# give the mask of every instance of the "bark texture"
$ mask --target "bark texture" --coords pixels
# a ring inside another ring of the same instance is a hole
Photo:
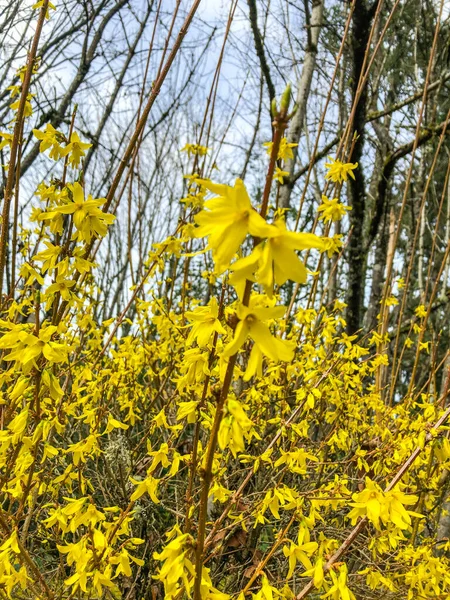
[[[296,99],[296,111],[291,121],[287,136],[289,143],[299,143],[306,113],[306,109],[316,62],[318,43],[321,30],[324,6],[324,0],[313,0],[312,8],[308,30],[308,40],[300,79]],[[293,148],[293,158],[287,161],[284,170],[288,172],[290,176],[286,177],[284,185],[280,187],[279,202],[280,208],[289,208],[293,187],[295,180],[293,176],[297,157],[297,149]]]
[[[351,335],[360,329],[362,321],[363,302],[365,283],[364,273],[366,256],[364,240],[364,222],[366,210],[366,185],[363,169],[359,168],[355,180],[349,180],[349,192],[352,209],[350,213],[350,223],[352,231],[348,249],[348,285],[346,297],[347,309],[347,333]],[[366,0],[359,0],[355,5],[352,21],[352,34],[351,47],[353,67],[352,72],[352,101],[356,104],[358,86],[363,74],[364,57],[368,46],[373,15],[373,8],[369,9]],[[351,161],[360,163],[362,158],[365,138],[365,128],[367,117],[367,101],[368,93],[366,85],[361,93],[355,109],[353,128],[358,137],[356,141]]]

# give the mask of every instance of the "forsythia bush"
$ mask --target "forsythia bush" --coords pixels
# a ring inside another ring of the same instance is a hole
[[[317,268],[341,249],[343,239],[329,236],[330,224],[341,219],[349,209],[339,201],[341,187],[348,177],[358,177],[357,165],[336,159],[327,164],[328,191],[318,208],[316,223],[323,235],[295,231],[275,205],[276,182],[283,181],[282,163],[292,156],[292,147],[282,135],[288,119],[288,91],[274,110],[274,140],[266,146],[270,159],[261,206],[254,206],[241,179],[231,187],[189,174],[182,220],[173,236],[156,245],[147,260],[145,277],[132,289],[134,313],[101,323],[95,321],[95,255],[115,218],[104,198],[92,198],[82,176],[83,157],[88,147],[72,125],[68,133],[49,126],[33,132],[42,152],[61,166],[61,178],[39,184],[29,229],[20,230],[20,266],[13,291],[1,300],[1,416],[0,597],[14,599],[125,599],[266,600],[310,597],[338,600],[381,598],[431,599],[450,598],[450,567],[447,539],[436,544],[437,523],[442,509],[441,486],[450,466],[450,446],[442,418],[444,408],[437,395],[412,387],[404,397],[390,396],[377,382],[389,364],[385,348],[389,335],[381,329],[362,341],[345,334],[344,304],[338,300],[328,306],[318,295],[317,272],[307,268],[315,259]],[[154,292],[167,275],[168,260],[175,260],[187,277],[162,298]],[[418,310],[413,336],[406,338],[404,347],[425,351],[426,311]],[[303,284],[310,283],[302,303],[289,305],[288,283]],[[202,145],[189,144],[185,149],[194,160],[208,152]],[[203,281],[192,280],[190,266],[204,261]],[[21,86],[13,87],[11,110],[18,111]],[[13,145],[12,128],[1,133],[4,150]],[[25,117],[32,113],[32,97],[27,98]]]

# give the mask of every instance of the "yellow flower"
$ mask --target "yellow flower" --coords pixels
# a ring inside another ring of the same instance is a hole
[[[136,490],[133,493],[129,499],[134,502],[146,493],[150,496],[151,500],[156,504],[160,502],[156,494],[159,482],[159,480],[154,478],[150,474],[143,481],[139,481],[130,477],[130,481],[137,486]]]
[[[354,595],[351,591],[347,586],[347,579],[348,571],[347,567],[344,563],[339,569],[339,576],[333,571],[335,570],[330,570],[330,574],[333,582],[333,584],[326,594],[321,597],[326,598],[330,597],[334,600],[356,600]]]
[[[65,148],[61,149],[61,156],[65,156],[69,155],[69,162],[73,167],[77,167],[81,160],[81,158],[85,156],[85,151],[93,145],[81,141],[76,131],[71,134],[70,142]]]
[[[245,185],[241,179],[237,179],[234,187],[213,183],[207,180],[199,179],[195,181],[217,195],[205,202],[204,209],[195,216],[195,221],[199,226],[194,233],[197,238],[209,236],[209,246],[212,250],[215,263],[216,271],[218,275],[227,269],[234,255],[244,240],[248,233],[257,237],[265,237],[271,233],[271,227],[252,207]]]
[[[335,253],[340,251],[343,245],[342,239],[342,234],[336,234],[331,238],[323,238],[325,246],[325,249],[329,258]]]
[[[42,261],[43,263],[41,270],[42,273],[44,273],[48,270],[50,272],[56,268],[57,260],[61,251],[61,247],[53,245],[51,242],[45,241],[44,242],[48,249],[40,252],[33,257],[33,260],[38,261]]]
[[[261,300],[260,296],[254,296],[250,301],[250,307],[239,304],[236,313],[239,319],[239,322],[236,327],[233,341],[226,346],[223,353],[224,357],[231,356],[238,352],[249,336],[254,342],[254,346],[251,353],[248,370],[250,369],[251,374],[257,371],[261,372],[262,354],[277,362],[282,361],[291,362],[294,355],[295,347],[294,343],[278,339],[272,336],[269,329],[265,322],[269,320],[282,317],[286,310],[284,306],[273,307],[261,306]],[[247,371],[244,378],[249,380],[249,374]]]
[[[292,149],[299,145],[295,143],[289,143],[285,137],[281,139],[279,148],[278,153],[277,160],[283,160],[285,161],[289,159],[293,159],[294,157]],[[267,148],[267,154],[270,156],[272,152],[273,142],[267,142],[262,145]]]
[[[189,311],[185,313],[186,318],[191,321],[194,321],[191,331],[186,342],[187,346],[191,346],[195,339],[199,347],[205,347],[208,343],[211,337],[214,332],[224,334],[226,333],[218,318],[218,306],[216,298],[212,297],[208,305],[209,306],[199,306],[193,311]]]
[[[10,327],[11,331],[3,334],[0,340],[0,349],[11,349],[11,353],[2,358],[6,361],[15,361],[23,366],[23,371],[26,375],[33,367],[38,368],[36,361],[43,354],[50,363],[66,362],[69,348],[62,344],[52,341],[53,335],[57,333],[57,326],[48,326],[40,330],[37,336],[26,331],[23,327],[15,325]]]
[[[73,214],[73,221],[75,226],[78,231],[73,238],[77,239],[81,239],[89,243],[93,235],[103,237],[107,232],[107,225],[109,225],[115,220],[115,216],[111,214],[105,213],[98,208],[105,202],[105,198],[94,200],[90,194],[85,201],[83,189],[79,183],[75,183],[67,185],[72,192],[73,202],[56,207],[50,212],[40,216],[40,219],[51,219],[55,217],[59,214]]]
[[[335,182],[340,182],[347,181],[349,175],[352,179],[356,179],[352,171],[358,167],[358,163],[342,163],[341,161],[328,157],[331,162],[324,165],[328,169],[328,173],[326,175],[326,179]]]
[[[189,188],[187,196],[183,197],[180,202],[186,205],[195,209],[203,209],[204,203],[204,197],[205,193],[200,191],[194,193],[191,188]]]
[[[322,204],[318,208],[318,212],[322,213],[319,218],[326,223],[330,221],[335,222],[341,220],[347,211],[351,210],[351,207],[341,204],[337,198],[332,199],[328,199],[325,195],[322,195]]]
[[[206,375],[210,375],[208,364],[208,352],[200,352],[199,348],[191,348],[185,352],[183,364],[184,375],[178,380],[177,389],[182,391],[187,386],[191,386],[203,381]]]
[[[51,296],[56,293],[59,292],[62,298],[66,301],[70,301],[72,296],[70,290],[77,283],[73,280],[67,280],[64,275],[57,275],[56,281],[49,286],[46,291],[47,295]]]
[[[307,460],[314,462],[318,462],[317,457],[307,452],[302,448],[298,448],[297,450],[291,451],[285,451],[280,448],[281,455],[274,464],[275,468],[285,463],[291,472],[303,475],[307,473]]]
[[[371,522],[377,530],[380,530],[380,519],[386,526],[392,524],[401,529],[407,529],[411,523],[410,515],[421,517],[419,514],[405,510],[404,505],[416,504],[418,497],[413,495],[407,495],[397,489],[391,490],[387,492],[383,492],[379,486],[374,482],[370,478],[366,477],[366,488],[359,493],[353,494],[354,503],[349,503],[353,508],[348,515],[354,525],[359,517],[366,516]]]
[[[227,413],[224,419],[222,419],[218,435],[218,441],[219,447],[223,450],[228,446],[235,458],[238,451],[244,451],[245,447],[244,442],[244,437],[251,429],[253,424],[245,412],[240,402],[232,398],[228,398],[226,408]]]
[[[8,426],[8,430],[13,434],[11,439],[14,444],[23,437],[27,426],[29,413],[29,409],[25,408],[12,419]]]
[[[206,147],[198,144],[187,144],[180,150],[183,152],[187,152],[189,157],[193,155],[205,156],[208,152],[209,148]]]
[[[419,351],[425,350],[428,354],[429,352],[429,346],[430,342],[429,341],[427,342],[419,342]]]
[[[281,184],[283,184],[284,180],[284,177],[286,177],[290,174],[289,173],[288,171],[284,171],[278,167],[276,167],[275,172],[273,178]]]
[[[25,285],[31,285],[34,281],[38,281],[42,286],[44,283],[44,278],[28,263],[23,263],[21,267],[19,272],[20,276],[26,279]]]
[[[419,318],[425,318],[427,315],[427,311],[424,305],[420,305],[416,307],[415,311],[415,315]]]
[[[193,401],[181,402],[178,403],[178,408],[176,417],[177,421],[181,420],[187,417],[187,423],[195,423],[196,417],[197,407],[200,401],[191,400]]]
[[[298,542],[297,544],[291,541],[289,546],[283,546],[283,555],[289,559],[289,571],[287,575],[287,579],[291,578],[294,572],[297,562],[301,562],[305,569],[312,569],[313,567],[309,557],[311,555],[318,549],[318,542],[311,542],[310,539],[309,530],[305,527],[299,527]]]
[[[33,98],[34,94],[28,94],[26,99],[24,111],[24,117],[28,117],[32,115],[33,113],[31,102],[32,97]],[[10,105],[11,110],[16,111],[19,109],[20,102],[20,98],[17,99],[17,100]]]
[[[0,546],[0,551],[6,550],[6,549],[10,548],[12,549],[14,553],[18,554],[20,553],[20,549],[18,545],[17,533],[18,532],[14,530],[10,537]]]
[[[41,153],[45,152],[48,148],[52,148],[49,155],[51,159],[58,160],[62,154],[62,149],[59,142],[63,140],[63,135],[57,130],[49,123],[47,123],[45,131],[42,131],[38,129],[33,129],[33,134],[37,139],[41,141],[39,149]]]
[[[407,511],[404,507],[404,505],[414,505],[418,502],[418,497],[414,495],[407,495],[397,489],[395,489],[385,493],[385,501],[386,511],[389,515],[389,521],[401,529],[407,529],[411,524],[411,515],[417,517],[421,518],[421,515],[412,511]]]
[[[8,145],[10,146],[12,143],[13,138],[13,134],[12,134],[5,132],[0,132],[0,137],[3,141],[0,142],[0,151]]]
[[[353,508],[348,515],[348,518],[352,520],[352,526],[360,516],[366,516],[372,522],[376,529],[380,528],[379,520],[381,515],[384,498],[381,488],[374,482],[367,478],[366,479],[366,488],[359,493],[353,494],[354,503],[349,503]]]
[[[258,245],[249,256],[240,259],[233,264],[230,269],[234,272],[229,281],[234,285],[244,282],[246,278],[252,280],[251,275],[255,272],[257,281],[263,286],[266,293],[271,297],[274,284],[283,285],[288,279],[300,283],[305,283],[307,275],[306,267],[297,256],[295,251],[314,248],[321,250],[325,250],[327,246],[325,240],[314,234],[290,232],[286,229],[285,221],[280,219],[270,228],[267,241]]]
[[[177,527],[168,535],[177,534],[177,536],[164,547],[161,553],[153,553],[153,559],[163,562],[159,573],[153,577],[163,582],[165,594],[165,598],[172,599],[182,591],[178,584],[179,580],[182,579],[183,585],[183,589],[190,595],[191,582],[187,575],[193,576],[194,568],[192,563],[187,556],[189,548],[192,546],[192,537],[188,534],[181,534]]]
[[[32,7],[33,9],[38,10],[42,9],[44,5],[44,0],[39,0],[39,1],[35,3]],[[49,9],[56,10],[56,8],[54,4],[50,2],[48,2],[47,8],[45,16],[46,19],[49,19]]]
[[[13,98],[19,95],[21,91],[21,86],[17,85],[13,85],[6,88],[9,92],[10,90],[10,97]],[[23,77],[21,74],[21,78],[23,84]],[[16,73],[19,74],[19,73],[20,72]]]
[[[202,566],[201,585],[201,590],[200,595],[203,600],[230,600],[231,596],[227,594],[220,591],[213,586],[210,575],[210,569]]]
[[[399,303],[398,299],[394,296],[389,296],[391,297],[387,297],[385,301],[385,306],[389,307],[390,306],[395,306],[399,304]],[[382,303],[382,300],[381,301]]]
[[[277,589],[270,585],[266,575],[264,573],[261,579],[261,588],[259,592],[253,596],[253,600],[272,600],[279,595],[281,598],[281,595]],[[238,600],[244,600],[244,594],[242,593],[238,598]],[[283,598],[288,598],[288,596],[283,596]]]

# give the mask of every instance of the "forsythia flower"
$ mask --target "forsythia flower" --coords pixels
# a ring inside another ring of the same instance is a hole
[[[0,137],[3,141],[0,142],[0,151],[8,145],[10,146],[12,143],[13,138],[13,134],[12,134],[5,132],[0,132]]]
[[[42,260],[43,264],[41,268],[41,272],[44,273],[48,270],[50,272],[56,268],[57,260],[61,251],[62,250],[60,246],[54,246],[51,242],[45,241],[44,242],[48,249],[40,252],[33,257],[33,260],[41,262]]]
[[[354,525],[359,516],[366,516],[370,520],[376,529],[380,530],[380,520],[386,525],[392,524],[401,529],[407,529],[411,523],[410,515],[421,517],[421,515],[405,510],[404,505],[410,505],[414,504],[418,501],[418,497],[413,495],[407,495],[397,490],[391,490],[387,492],[383,492],[379,486],[374,482],[370,478],[366,477],[366,488],[359,493],[353,494],[352,498],[355,502],[350,504],[353,508],[348,515]]]
[[[306,474],[307,470],[307,460],[315,462],[319,462],[318,461],[317,457],[307,452],[303,448],[299,448],[293,451],[287,452],[280,448],[281,456],[274,464],[275,467],[286,464],[291,472],[301,474]]]
[[[57,160],[62,156],[62,149],[60,145],[60,141],[62,141],[63,137],[62,133],[57,130],[49,123],[47,123],[45,131],[42,131],[38,129],[33,129],[33,134],[37,139],[41,141],[39,149],[41,153],[45,152],[49,148],[51,148],[49,155],[50,158]]]
[[[249,432],[253,425],[252,421],[248,417],[241,405],[241,403],[230,397],[227,401],[227,414],[221,422],[218,437],[218,442],[221,449],[225,449],[228,445],[234,457],[236,457],[236,452],[245,450],[244,441],[244,435]]]
[[[309,557],[311,555],[318,549],[318,542],[311,542],[309,531],[306,527],[300,527],[298,534],[298,543],[296,544],[291,541],[289,546],[283,546],[283,554],[289,559],[289,571],[287,575],[287,579],[291,578],[294,572],[297,562],[301,562],[305,569],[309,570],[313,568],[312,564]]]
[[[73,280],[67,280],[64,275],[58,275],[55,282],[50,285],[47,289],[46,293],[50,296],[58,292],[65,301],[70,301],[71,297],[70,289],[75,286],[76,282]]]
[[[253,600],[273,600],[280,591],[270,585],[266,575],[263,573],[261,580],[261,588],[259,592],[253,596]],[[244,600],[244,594],[241,594],[238,598],[238,600]],[[283,596],[284,598],[288,598],[288,596]]]
[[[323,598],[332,598],[332,600],[356,600],[355,596],[347,586],[347,581],[348,571],[347,567],[344,563],[339,570],[339,576],[333,570],[329,571],[333,582],[332,586],[326,594],[321,597]]]
[[[210,575],[210,569],[204,567],[202,568],[201,583],[201,593],[200,593],[202,600],[230,600],[231,596],[227,594],[220,591],[213,586]]]
[[[206,201],[203,210],[195,216],[195,221],[199,226],[195,232],[197,238],[209,236],[209,246],[212,250],[217,273],[221,273],[227,269],[231,260],[248,234],[259,237],[266,237],[271,232],[271,227],[253,208],[245,186],[241,179],[237,179],[234,187],[226,185],[213,183],[207,180],[199,179],[195,181],[217,195],[213,198]]]
[[[93,145],[81,141],[79,137],[77,132],[72,132],[69,145],[68,143],[65,148],[61,149],[61,156],[65,156],[69,155],[69,162],[73,167],[77,167],[81,160],[81,158],[85,156],[85,150],[89,149]]]
[[[425,318],[427,314],[427,311],[424,305],[420,305],[416,307],[415,311],[415,315],[419,318]]]
[[[67,362],[68,347],[60,343],[52,341],[52,337],[57,331],[57,326],[49,326],[40,329],[38,336],[30,333],[20,326],[10,326],[11,332],[4,334],[0,340],[0,349],[11,349],[11,353],[2,358],[6,361],[15,361],[23,366],[23,373],[28,374],[32,367],[38,368],[36,361],[42,354],[51,363]]]
[[[326,175],[326,179],[331,181],[340,183],[347,180],[349,175],[352,179],[356,179],[352,171],[358,167],[358,163],[342,163],[341,161],[328,157],[331,162],[324,165],[328,169],[328,173]]]
[[[295,143],[288,143],[287,138],[283,137],[280,142],[278,153],[277,160],[283,160],[285,161],[289,159],[293,159],[294,157],[292,149],[299,145]],[[270,156],[272,152],[273,142],[266,142],[262,145],[267,148],[267,154]]]
[[[330,221],[334,222],[338,221],[345,215],[347,211],[351,210],[351,207],[341,204],[337,198],[329,199],[324,195],[322,195],[322,204],[318,207],[318,211],[322,213],[319,218],[326,223]]]
[[[385,301],[385,306],[389,307],[390,306],[395,306],[399,304],[399,303],[398,299],[394,296],[389,296],[391,297],[387,297]],[[382,299],[380,303],[383,301]]]
[[[182,590],[178,583],[180,579],[183,581],[183,589],[189,591],[191,586],[188,575],[192,576],[194,573],[194,566],[187,556],[188,549],[188,545],[192,543],[192,537],[188,534],[181,534],[181,532],[174,530],[178,535],[164,547],[161,553],[154,553],[153,558],[164,563],[155,578],[163,582],[165,595],[165,600],[171,600],[177,596]]]
[[[191,348],[185,352],[183,369],[185,370],[185,374],[179,380],[177,386],[180,391],[187,386],[195,385],[203,380],[205,376],[210,374],[208,366],[208,356],[207,352],[202,352],[197,348]]]
[[[93,235],[103,237],[107,232],[107,225],[109,225],[115,220],[115,216],[108,213],[104,213],[99,207],[105,202],[105,198],[94,200],[90,194],[85,201],[83,189],[79,183],[76,183],[67,185],[72,192],[73,202],[55,207],[52,211],[40,215],[40,220],[45,220],[57,218],[61,214],[73,214],[73,221],[75,226],[78,231],[74,235],[74,239],[80,239],[89,243]]]
[[[209,306],[199,306],[193,311],[189,311],[185,313],[187,319],[194,322],[186,343],[190,347],[195,339],[199,347],[203,347],[207,345],[211,337],[214,332],[225,334],[225,330],[218,319],[218,306],[216,298],[212,297],[208,305]]]
[[[342,239],[342,234],[335,234],[333,237],[323,238],[325,245],[325,249],[329,258],[335,253],[340,251],[343,245]]]
[[[39,1],[35,3],[32,7],[33,9],[38,10],[42,9],[44,5],[44,0],[39,0]],[[45,16],[46,19],[49,19],[49,9],[56,10],[56,8],[54,4],[50,2],[48,2],[47,8]]]
[[[146,493],[148,493],[151,499],[155,504],[159,503],[159,500],[156,494],[159,480],[154,478],[150,474],[143,481],[139,481],[134,479],[130,477],[130,481],[138,486],[131,496],[131,501],[135,501],[139,498]]]
[[[284,177],[287,177],[289,174],[289,172],[283,170],[278,167],[276,167],[275,172],[273,178],[281,184],[283,184],[284,180]]]
[[[195,155],[204,156],[208,153],[209,149],[209,148],[206,147],[198,144],[187,144],[180,150],[183,152],[187,152],[188,156]]]
[[[191,400],[193,401],[182,402],[178,403],[178,408],[176,417],[177,421],[187,417],[187,423],[195,423],[196,417],[197,407],[200,401]]]
[[[274,283],[278,285],[284,284],[288,279],[301,283],[306,283],[307,271],[305,266],[296,255],[295,251],[314,248],[324,251],[327,247],[325,240],[312,233],[304,233],[288,232],[284,220],[278,219],[268,232],[267,241],[259,244],[250,255],[235,262],[230,268],[234,273],[230,279],[231,284],[243,282],[247,279],[251,279],[251,274],[256,273],[257,280],[264,288],[269,297],[272,295]]]
[[[284,306],[272,307],[263,307],[256,305],[259,299],[257,295],[256,297],[251,298],[249,307],[239,304],[236,313],[239,319],[239,323],[237,324],[233,341],[226,346],[223,353],[224,357],[230,356],[238,352],[249,336],[254,341],[254,345],[249,360],[245,377],[247,379],[256,372],[261,372],[262,354],[266,355],[275,362],[284,361],[288,362],[292,361],[294,355],[295,347],[294,343],[278,339],[273,337],[265,321],[282,317],[286,309]]]
[[[25,102],[24,113],[24,117],[28,117],[32,115],[33,113],[31,102],[32,97],[33,98],[34,94],[28,94]],[[20,99],[18,99],[10,105],[11,110],[16,111],[19,109],[20,101]]]

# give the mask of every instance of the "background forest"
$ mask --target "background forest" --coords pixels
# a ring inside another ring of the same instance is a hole
[[[278,598],[350,600],[450,599],[450,326],[450,6],[447,0],[57,0],[0,0],[0,228],[0,599],[271,600]]]

